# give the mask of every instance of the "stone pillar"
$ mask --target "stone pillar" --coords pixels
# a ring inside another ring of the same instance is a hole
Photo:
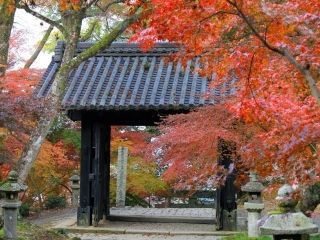
[[[264,208],[264,204],[262,202],[262,194],[261,194],[264,188],[264,186],[260,183],[258,179],[258,175],[254,172],[251,172],[249,176],[250,180],[247,184],[242,187],[242,191],[247,192],[249,197],[248,202],[244,202],[244,207],[248,212],[248,236],[251,237],[257,237],[260,235],[259,232],[258,221],[261,217],[261,212]]]
[[[13,171],[12,170],[9,174],[8,181],[3,184],[0,188],[0,192],[5,194],[5,198],[3,199],[2,206],[3,210],[4,228],[4,239],[9,240],[15,240],[18,238],[16,230],[17,224],[18,209],[21,205],[21,203],[18,198],[18,193],[22,191],[26,190],[26,186],[22,185],[17,182],[18,178],[17,172]]]
[[[248,237],[259,237],[260,235],[259,230],[258,221],[261,217],[261,212],[264,208],[264,204],[262,203],[256,203],[246,202],[244,203],[244,207],[248,212]]]
[[[117,178],[117,182],[116,201],[116,206],[119,207],[125,207],[126,189],[127,168],[128,152],[128,148],[126,147],[119,147],[118,149]]]
[[[71,182],[70,186],[72,191],[72,195],[71,202],[72,206],[77,207],[78,207],[79,203],[80,189],[80,177],[76,172],[74,175],[70,177],[70,182]]]

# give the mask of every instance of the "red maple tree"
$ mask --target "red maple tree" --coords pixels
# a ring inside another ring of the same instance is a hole
[[[195,70],[212,80],[212,88],[222,84],[232,77],[238,78],[231,87],[237,90],[235,96],[226,99],[220,106],[208,106],[186,115],[171,116],[162,127],[163,135],[157,139],[156,147],[161,146],[164,151],[163,160],[168,164],[167,179],[180,185],[187,185],[191,183],[204,184],[209,180],[216,181],[213,176],[219,170],[216,165],[217,153],[216,148],[219,137],[236,142],[238,151],[241,157],[236,163],[240,169],[256,169],[263,177],[284,178],[288,181],[298,181],[303,184],[319,181],[320,163],[319,145],[320,133],[320,92],[319,88],[320,46],[320,2],[316,0],[309,1],[293,0],[276,1],[270,0],[263,1],[253,0],[246,1],[236,0],[199,0],[195,1],[173,0],[162,1],[152,0],[145,4],[145,15],[137,27],[138,33],[133,37],[133,41],[139,41],[145,49],[151,48],[155,41],[160,40],[175,42],[181,45],[181,50],[175,57],[184,63],[193,58],[198,58],[200,67]]]

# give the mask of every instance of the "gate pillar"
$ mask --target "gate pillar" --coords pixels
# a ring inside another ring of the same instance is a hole
[[[220,139],[218,144],[218,148],[219,154],[218,164],[222,166],[226,169],[228,169],[228,173],[225,184],[217,189],[216,194],[216,212],[217,230],[236,230],[237,226],[237,213],[236,194],[237,190],[234,184],[235,178],[234,160],[235,156],[235,144],[231,142],[227,142],[222,139]]]

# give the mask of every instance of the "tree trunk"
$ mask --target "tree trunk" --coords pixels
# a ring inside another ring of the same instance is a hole
[[[8,63],[9,41],[13,24],[14,17],[16,9],[16,0],[2,0],[4,1],[0,1],[0,77],[4,76],[5,73],[7,68]]]
[[[40,150],[41,146],[45,139],[55,118],[58,114],[60,109],[60,100],[64,90],[69,73],[72,69],[67,69],[64,71],[59,70],[56,76],[52,85],[51,94],[48,100],[48,107],[47,105],[48,113],[42,116],[37,126],[32,133],[25,147],[17,164],[17,169],[19,176],[19,182],[25,182],[26,179]],[[84,11],[69,11],[62,14],[62,21],[67,33],[67,36],[65,36],[66,41],[66,45],[62,61],[62,66],[72,60],[75,54],[76,49],[76,45],[79,39],[82,21],[84,17]]]
[[[51,24],[50,26],[47,30],[45,34],[37,47],[37,48],[33,54],[27,61],[25,64],[24,68],[30,68],[31,64],[32,65],[39,55],[44,46],[48,39],[51,33],[54,28]]]
[[[121,34],[126,30],[128,26],[139,18],[141,11],[138,12],[138,13],[128,18],[120,23],[109,33],[104,35],[100,41],[99,41],[91,47],[75,57],[76,46],[80,36],[81,24],[84,16],[84,12],[69,12],[68,14],[64,14],[62,21],[68,35],[65,37],[66,41],[66,45],[61,66],[54,79],[51,90],[51,94],[49,99],[47,108],[49,113],[42,117],[37,127],[32,134],[29,141],[25,147],[17,164],[17,171],[19,175],[19,183],[25,182],[25,181],[32,166],[39,152],[41,146],[55,118],[59,112],[61,105],[61,99],[63,95],[69,74],[71,70],[77,67],[84,61],[95,55],[103,49],[107,47]]]

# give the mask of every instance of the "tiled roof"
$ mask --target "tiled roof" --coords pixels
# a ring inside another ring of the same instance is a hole
[[[209,84],[206,78],[202,77],[191,71],[199,66],[197,60],[189,61],[185,68],[179,63],[169,62],[163,58],[179,50],[177,46],[169,43],[159,43],[150,51],[142,53],[137,44],[129,43],[114,43],[107,49],[84,62],[76,69],[71,72],[62,102],[63,107],[67,109],[83,109],[90,110],[99,109],[110,110],[145,109],[162,110],[188,109],[210,103],[204,96],[208,89]],[[59,68],[64,45],[61,41],[56,47],[55,54],[38,87],[36,93],[39,98],[48,95],[55,74]],[[92,45],[89,43],[78,43],[77,53],[81,52]],[[215,89],[213,93],[217,96],[221,95],[219,89]]]

